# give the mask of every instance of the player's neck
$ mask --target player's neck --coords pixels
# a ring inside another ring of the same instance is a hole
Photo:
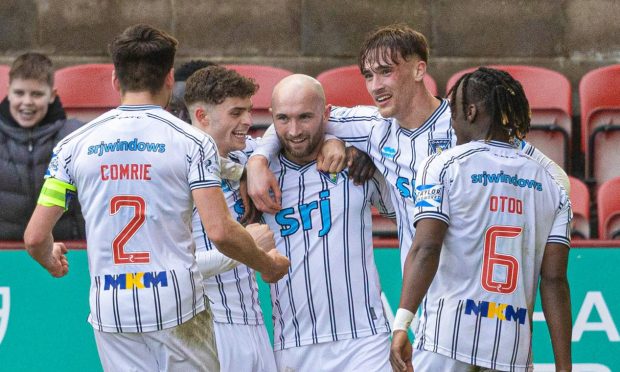
[[[163,90],[154,95],[148,91],[127,91],[122,93],[121,101],[123,105],[157,105],[163,107],[167,106],[170,96],[171,95]]]
[[[409,129],[416,129],[423,125],[426,121],[437,109],[440,105],[442,101],[434,97],[426,88],[412,98],[411,105],[412,109],[407,114],[402,117],[397,117],[400,126]]]

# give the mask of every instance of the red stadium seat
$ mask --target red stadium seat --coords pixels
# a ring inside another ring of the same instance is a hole
[[[573,217],[571,230],[573,239],[590,239],[590,194],[587,185],[579,179],[569,176],[570,186],[570,197],[573,213]]]
[[[0,65],[0,99],[2,99],[7,95],[9,83],[9,76],[10,66],[4,65]]]
[[[593,70],[584,75],[579,84],[579,92],[581,108],[582,146],[586,156],[586,172],[587,176],[594,179],[598,185],[620,175],[620,153],[618,149],[620,145],[620,95],[617,90],[620,85],[620,64],[604,67]]]
[[[349,107],[359,105],[374,105],[373,99],[369,94],[366,88],[365,81],[357,65],[351,65],[340,67],[327,70],[321,73],[317,76],[317,80],[321,82],[325,91],[327,103],[339,106]],[[433,78],[427,73],[424,77],[424,81],[426,86],[433,95],[437,95],[437,86]]]
[[[569,150],[571,134],[571,119],[572,115],[571,92],[571,84],[565,76],[555,71],[540,67],[520,65],[492,65],[488,67],[505,71],[511,74],[523,87],[529,102],[532,113],[531,128],[527,136],[528,141],[565,169],[569,168]],[[446,91],[450,89],[464,73],[475,71],[476,67],[460,71],[452,75],[448,81]]]
[[[112,75],[114,68],[112,64],[83,64],[68,67],[57,70],[55,74],[55,85],[59,96],[68,116],[73,117],[85,121],[89,121],[107,111],[120,105],[120,94],[113,88],[112,81]]]
[[[598,222],[599,232],[599,239],[620,239],[620,177],[616,177],[602,184],[598,190],[597,195]]]
[[[294,73],[285,69],[268,66],[245,64],[228,64],[230,65],[223,65],[227,68],[232,69],[244,76],[254,79],[259,86],[257,93],[252,97],[253,109],[252,113],[253,119],[252,135],[256,136],[261,134],[268,125],[272,123],[272,117],[270,112],[272,91],[276,84],[283,78]]]

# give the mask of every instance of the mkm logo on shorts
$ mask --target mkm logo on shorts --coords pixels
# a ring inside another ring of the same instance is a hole
[[[104,277],[104,290],[117,289],[141,289],[155,287],[168,287],[167,272],[163,271],[161,272],[147,272],[127,273],[114,275],[106,274]]]
[[[7,330],[10,311],[10,287],[0,287],[0,344],[1,344]]]

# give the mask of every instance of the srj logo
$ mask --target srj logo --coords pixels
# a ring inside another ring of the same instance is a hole
[[[6,332],[8,324],[10,309],[10,287],[0,287],[0,344],[1,344]]]

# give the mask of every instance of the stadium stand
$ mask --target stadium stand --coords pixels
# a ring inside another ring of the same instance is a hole
[[[521,83],[529,101],[532,114],[531,128],[526,139],[546,155],[566,170],[570,170],[570,151],[572,118],[571,87],[569,80],[563,75],[555,71],[539,67],[523,65],[490,65],[489,67],[506,71]],[[475,67],[455,72],[448,80],[446,92],[451,88],[462,75],[476,69]]]
[[[603,183],[598,190],[597,195],[598,224],[599,234],[599,239],[620,239],[620,177],[616,177]]]
[[[335,68],[324,71],[317,76],[317,80],[322,84],[325,91],[327,103],[339,106],[344,106],[349,107],[359,105],[375,105],[366,88],[364,79],[357,65],[346,66]],[[433,95],[437,95],[437,85],[434,79],[427,73],[424,77],[424,81],[426,86]]]
[[[114,68],[112,64],[81,64],[67,67],[57,70],[55,74],[55,84],[57,91],[68,117],[72,117],[86,122],[113,108],[117,107],[120,103],[120,96],[118,92],[114,90],[112,83],[112,73]]]
[[[571,234],[573,239],[590,239],[590,195],[589,190],[586,184],[577,178],[569,176],[570,186],[570,198],[573,210],[573,217],[571,229]]]
[[[271,105],[271,97],[274,86],[283,78],[294,73],[285,69],[268,66],[245,64],[230,64],[224,65],[226,68],[233,69],[242,75],[254,79],[259,86],[257,93],[252,98],[253,108],[252,113],[253,125],[249,134],[255,137],[261,135],[268,125],[272,123],[272,118],[269,109]]]
[[[620,175],[620,153],[618,149],[620,145],[620,95],[617,90],[620,85],[620,64],[617,64],[592,70],[583,76],[579,84],[579,93],[581,109],[581,123],[582,149],[586,156],[586,175],[599,186],[611,179]]]
[[[0,65],[0,100],[4,98],[7,95],[9,83],[9,76],[10,66],[6,65]]]

